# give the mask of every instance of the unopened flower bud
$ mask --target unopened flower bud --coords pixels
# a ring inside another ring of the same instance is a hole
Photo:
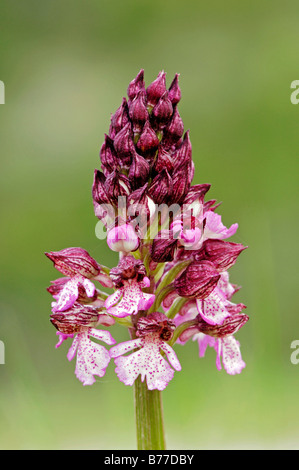
[[[118,204],[118,198],[123,196],[127,197],[130,193],[131,189],[130,183],[128,177],[118,171],[114,171],[107,177],[106,181],[105,186],[108,198],[111,204]]]
[[[196,260],[207,260],[213,263],[213,264],[218,271],[221,272],[228,270],[235,262],[237,258],[243,250],[247,248],[241,244],[229,242],[217,239],[209,239],[204,242],[202,247],[194,256]]]
[[[183,135],[184,131],[184,125],[179,113],[177,107],[175,107],[172,117],[168,125],[164,128],[163,134],[163,145],[169,147],[176,143]]]
[[[162,238],[158,236],[154,238],[151,248],[151,257],[154,262],[160,263],[169,262],[173,261],[176,248],[177,248],[177,239],[172,238],[172,234],[169,230],[169,237],[165,238]]]
[[[105,135],[105,140],[101,148],[100,153],[100,157],[102,165],[104,170],[109,173],[111,172],[119,166],[115,150],[114,149],[113,141],[106,133]]]
[[[99,204],[105,204],[109,203],[109,198],[106,189],[105,184],[106,186],[106,178],[102,172],[96,169],[95,169],[94,173],[94,177],[92,189],[92,195],[94,202],[98,203]]]
[[[181,165],[189,164],[191,162],[192,158],[192,147],[189,135],[189,130],[185,133],[183,141],[181,145],[175,153],[173,157],[175,167],[177,168],[181,167]]]
[[[167,203],[168,200],[171,200],[172,190],[172,181],[170,176],[167,170],[163,169],[153,180],[151,184],[148,189],[148,194],[153,200],[157,204]]]
[[[90,279],[96,277],[100,273],[101,269],[100,265],[89,255],[87,251],[81,248],[77,247],[71,247],[60,251],[45,253],[47,257],[53,261],[55,268],[63,274],[67,276],[74,276],[78,274],[85,277]]]
[[[168,91],[169,93],[169,98],[173,105],[175,105],[180,101],[181,97],[181,91],[179,85],[179,74],[175,74],[175,76],[170,86]]]
[[[125,252],[129,253],[129,252],[137,250],[140,242],[139,238],[134,229],[131,225],[127,224],[123,224],[112,228],[108,233],[107,238],[107,242],[109,247],[112,251],[121,252]]]
[[[121,162],[121,166],[129,166],[135,149],[134,146],[132,128],[129,122],[116,136],[114,140],[114,146],[117,156]]]
[[[146,91],[147,97],[147,101],[149,106],[154,107],[166,90],[166,75],[164,71],[161,71],[158,75],[158,77],[147,87]]]
[[[181,297],[204,299],[214,290],[220,277],[220,275],[212,263],[205,261],[193,261],[174,282],[174,285],[177,292]]]
[[[110,137],[113,139],[115,138],[116,134],[120,132],[123,127],[129,122],[129,117],[128,106],[126,98],[124,96],[121,106],[117,109],[115,113],[111,118],[111,122],[109,132]]]
[[[182,203],[185,197],[188,192],[190,185],[190,178],[188,177],[189,169],[189,164],[182,164],[182,166],[174,170],[172,174],[172,184],[173,188],[172,195],[172,202],[178,204]]]
[[[137,94],[140,90],[145,90],[144,77],[144,71],[142,68],[139,73],[137,75],[130,83],[127,90],[127,93],[130,100],[133,100]]]
[[[134,189],[144,185],[148,178],[150,169],[149,164],[143,157],[135,152],[132,161],[129,172],[129,179],[131,183],[131,187]]]
[[[171,102],[169,98],[168,97],[168,91],[165,91],[165,92],[154,107],[152,111],[152,116],[154,119],[155,125],[160,129],[164,128],[167,122],[171,117],[173,113],[173,107]]]
[[[156,174],[160,173],[164,169],[166,169],[169,174],[171,174],[173,170],[173,161],[172,156],[163,146],[159,146],[158,152],[154,162],[153,169]]]
[[[156,134],[152,128],[149,122],[150,121],[146,121],[139,139],[137,143],[137,148],[140,152],[142,155],[146,156],[155,152],[159,145],[159,140]]]
[[[131,119],[133,123],[133,131],[137,133],[140,133],[145,123],[148,119],[148,113],[145,100],[145,92],[144,90],[140,90],[137,94],[134,99],[131,103],[129,109],[129,114]]]

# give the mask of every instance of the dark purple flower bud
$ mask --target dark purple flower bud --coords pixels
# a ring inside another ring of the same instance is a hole
[[[148,113],[146,105],[146,101],[145,92],[144,90],[140,90],[135,97],[134,100],[130,103],[129,112],[130,117],[133,123],[133,131],[137,133],[140,133],[145,123],[148,119]]]
[[[105,170],[109,173],[118,168],[118,162],[115,150],[114,149],[113,141],[109,136],[105,134],[105,140],[101,148],[100,153],[100,157],[103,168]]]
[[[216,239],[209,239],[204,242],[202,247],[199,251],[194,254],[194,258],[198,261],[203,260],[207,260],[213,263],[216,269],[220,272],[226,271],[235,263],[237,258],[243,250],[247,248],[241,244],[234,243]]]
[[[177,169],[173,171],[172,176],[173,191],[172,194],[172,202],[175,203],[179,204],[183,201],[185,197],[188,192],[190,186],[190,182],[188,177],[189,169],[189,165],[187,164],[183,164],[182,166]]]
[[[167,170],[163,169],[153,180],[151,184],[148,189],[148,194],[153,201],[157,204],[167,203],[167,201],[171,200],[172,192],[172,180]]]
[[[132,161],[130,168],[128,177],[132,188],[135,189],[141,186],[143,186],[148,179],[150,169],[149,164],[145,159],[145,158],[135,152]]]
[[[184,125],[179,113],[176,107],[175,108],[172,117],[169,123],[165,128],[163,132],[163,138],[162,142],[164,146],[170,147],[176,143],[183,135],[184,131]]]
[[[166,91],[166,75],[164,71],[161,71],[158,75],[158,77],[148,86],[146,90],[147,98],[147,102],[149,106],[154,107],[161,97]]]
[[[129,167],[133,155],[135,150],[133,139],[133,134],[130,123],[128,123],[116,136],[114,140],[114,146],[117,156],[121,162],[121,166],[125,166]]]
[[[107,177],[105,186],[110,203],[114,204],[118,204],[118,198],[123,196],[127,197],[131,192],[131,188],[130,183],[128,177],[123,174],[118,172],[119,171],[114,171]]]
[[[116,288],[120,288],[124,285],[124,281],[133,280],[134,278],[137,282],[141,282],[146,276],[146,270],[141,260],[137,260],[131,255],[127,255],[120,259],[118,265],[110,270],[110,276]]]
[[[101,272],[101,268],[99,264],[89,255],[87,251],[79,247],[71,247],[60,251],[45,253],[48,258],[53,261],[55,268],[63,274],[67,276],[74,276],[79,274],[87,278],[94,278]]]
[[[130,83],[127,90],[127,93],[130,100],[133,100],[137,94],[140,90],[145,90],[144,77],[144,71],[142,68],[139,73],[137,75]]]
[[[204,299],[214,290],[220,277],[219,272],[215,268],[213,264],[207,261],[193,261],[174,282],[174,285],[177,292],[181,297]]]
[[[116,135],[129,121],[129,114],[127,101],[125,97],[124,96],[121,106],[117,109],[115,113],[111,118],[111,122],[109,132],[110,136],[113,140]]]
[[[163,313],[159,312],[154,312],[145,317],[141,317],[138,321],[137,326],[136,337],[143,337],[149,334],[158,333],[160,338],[165,341],[169,341],[172,337],[174,331],[176,327],[174,322],[170,319]]]
[[[151,127],[149,121],[147,121],[144,126],[141,134],[139,139],[137,143],[137,149],[139,150],[141,154],[147,156],[149,153],[150,155],[155,152],[159,145],[159,140],[156,134],[152,128]]]
[[[177,239],[172,237],[172,232],[169,231],[169,237],[165,238],[162,238],[158,236],[154,238],[151,248],[151,257],[154,262],[161,263],[170,262],[174,260],[175,253],[177,246]]]
[[[184,204],[189,205],[187,204],[192,204],[195,200],[199,200],[199,202],[203,203],[203,202],[205,195],[209,190],[211,186],[210,184],[199,184],[190,187],[187,194],[186,195],[184,200]]]
[[[165,169],[167,170],[169,174],[171,174],[173,170],[173,161],[172,156],[169,151],[166,150],[163,146],[159,146],[158,152],[154,162],[153,169],[155,173],[159,173]]]
[[[179,85],[179,74],[176,74],[170,86],[168,91],[169,93],[169,98],[173,105],[175,105],[180,101],[181,97],[181,91]]]
[[[109,203],[109,198],[106,189],[106,178],[102,172],[96,169],[95,169],[94,173],[94,177],[92,189],[92,195],[94,204],[105,204]]]
[[[166,90],[165,92],[161,97],[157,103],[153,108],[151,117],[153,118],[155,125],[156,126],[160,129],[164,128],[166,124],[171,117],[173,113],[173,107],[171,102],[168,97],[168,93]]]
[[[192,159],[192,147],[191,142],[189,136],[189,130],[185,133],[183,141],[181,145],[175,153],[173,157],[175,167],[181,167],[181,165],[190,164],[190,163]]]

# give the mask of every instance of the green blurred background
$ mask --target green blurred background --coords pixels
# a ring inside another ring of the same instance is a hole
[[[163,393],[167,444],[169,449],[258,449],[299,448],[299,366],[291,363],[291,341],[299,339],[297,246],[298,162],[299,107],[290,103],[290,83],[298,78],[298,5],[296,1],[192,1],[35,0],[2,0],[0,6],[0,78],[5,84],[6,104],[0,106],[1,196],[1,306],[0,339],[5,343],[5,364],[0,366],[0,449],[135,449],[133,390],[118,381],[111,363],[106,375],[91,387],[83,387],[74,374],[74,363],[66,360],[67,344],[55,350],[57,338],[49,320],[51,297],[46,291],[49,281],[59,276],[43,252],[81,245],[103,264],[114,266],[118,260],[95,235],[96,219],[92,211],[91,188],[94,168],[100,167],[98,152],[109,126],[110,116],[121,103],[129,83],[143,67],[147,86],[161,70],[167,71],[167,84],[179,72],[182,97],[179,110],[191,138],[196,169],[194,183],[212,183],[209,196],[223,202],[220,209],[225,225],[239,222],[239,230],[232,240],[249,246],[231,270],[231,281],[243,286],[234,299],[246,304],[250,322],[237,334],[247,366],[241,375],[231,377],[215,368],[215,351],[208,350],[205,359],[199,359],[197,345],[192,342],[176,349],[183,367]],[[116,327],[112,332],[117,340],[128,339],[127,333]]]

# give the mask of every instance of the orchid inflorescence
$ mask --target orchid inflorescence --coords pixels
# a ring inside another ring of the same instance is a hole
[[[249,319],[243,312],[245,304],[232,302],[232,297],[240,288],[230,283],[228,271],[245,248],[242,244],[226,241],[238,228],[237,223],[226,228],[216,210],[219,206],[215,200],[204,201],[210,184],[192,185],[194,166],[189,131],[184,132],[184,126],[178,110],[181,93],[178,73],[167,90],[165,72],[160,72],[155,80],[146,88],[142,69],[128,87],[128,98],[123,98],[121,105],[112,116],[109,131],[100,150],[101,170],[95,170],[92,191],[95,214],[106,229],[107,243],[111,250],[119,253],[119,264],[111,269],[98,263],[86,250],[76,247],[45,253],[64,277],[54,280],[48,290],[53,297],[50,320],[57,330],[58,339],[57,348],[66,340],[72,340],[67,356],[70,361],[76,356],[76,377],[85,385],[94,384],[96,376],[103,377],[109,363],[114,358],[118,378],[126,385],[133,385],[138,376],[146,382],[148,390],[163,390],[181,367],[173,346],[184,344],[190,339],[198,342],[199,356],[203,357],[208,346],[216,350],[216,365],[219,370],[223,367],[230,374],[239,374],[245,365],[241,356],[239,344],[234,335]],[[109,330],[116,325],[127,328],[130,340],[117,344]],[[91,337],[112,347],[108,349]],[[113,293],[107,293],[103,288],[113,289]]]

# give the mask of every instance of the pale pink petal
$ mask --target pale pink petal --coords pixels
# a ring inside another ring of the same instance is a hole
[[[78,335],[76,335],[69,350],[67,354],[67,358],[70,362],[74,357],[78,346]]]
[[[85,289],[86,293],[88,297],[93,297],[95,293],[95,287],[94,285],[89,279],[85,278],[83,279],[82,279],[81,283]]]
[[[79,294],[78,289],[78,282],[77,280],[73,278],[68,281],[64,286],[60,293],[59,292],[59,297],[56,303],[54,301],[52,304],[52,311],[55,312],[59,312],[67,310],[73,306],[77,299]]]
[[[181,369],[181,365],[174,350],[165,342],[163,341],[162,340],[160,346],[163,351],[164,351],[166,355],[168,360],[173,367],[176,371],[180,371]]]
[[[128,356],[115,358],[116,370],[117,375],[121,381],[127,385],[132,385],[140,374],[142,382],[146,379],[148,389],[151,390],[155,389],[164,390],[167,385],[174,375],[174,371],[160,353],[160,350],[162,341],[157,334],[149,334],[137,343],[135,340],[111,348],[110,353],[112,357],[128,351],[138,346],[143,346],[142,348]],[[171,352],[166,345],[165,349],[170,356],[173,363],[179,371],[179,363],[173,351]]]
[[[109,345],[115,344],[116,342],[109,331],[103,330],[99,330],[95,328],[90,328],[89,331],[90,336],[102,341]]]
[[[63,342],[69,338],[73,338],[75,336],[72,334],[66,334],[62,333],[59,331],[57,331],[56,334],[59,338],[59,340],[55,347],[57,348],[60,347]]]
[[[117,345],[111,348],[109,352],[111,357],[117,357],[122,355],[129,351],[142,346],[143,342],[144,341],[140,338],[120,343]]]
[[[222,343],[222,359],[223,365],[227,373],[231,375],[239,374],[246,365],[242,359],[240,349],[240,345],[238,341],[231,335],[221,339]]]
[[[116,291],[108,297],[107,298],[105,301],[105,306],[108,311],[112,306],[116,305],[119,300],[121,299],[122,295],[122,289],[119,289]]]
[[[149,295],[147,294],[143,294],[137,282],[128,283],[121,289],[122,291],[123,297],[117,305],[108,309],[108,313],[117,317],[122,318],[128,316],[137,314],[139,309],[140,309],[139,304],[141,303],[143,310],[146,303],[146,300],[150,300],[147,297],[143,298],[143,295]]]
[[[198,341],[199,349],[199,357],[204,357],[206,350],[208,346],[215,348],[216,344],[216,339],[203,333],[198,333],[193,337],[193,341]]]
[[[207,211],[205,215],[206,222],[204,232],[204,239],[213,238],[224,239],[229,237],[235,234],[238,228],[238,224],[234,224],[229,228],[225,227],[222,222],[221,216],[213,211]]]
[[[223,322],[230,314],[225,307],[225,303],[222,299],[217,292],[213,291],[204,301],[197,299],[198,311],[203,319],[209,324],[214,325],[221,325]]]
[[[78,339],[77,358],[75,372],[77,378],[85,385],[92,385],[95,381],[94,375],[101,377],[105,376],[106,369],[108,365],[110,360],[110,356],[107,350],[102,346],[96,343],[90,341],[88,334],[86,332],[77,334]]]
[[[141,292],[140,300],[138,305],[138,309],[141,310],[146,310],[150,308],[153,304],[155,300],[155,295],[153,294],[149,294]]]
[[[173,378],[174,372],[166,361],[159,352],[158,348],[145,347],[126,357],[119,357],[115,359],[116,369],[115,371],[120,380],[126,385],[132,385],[138,376],[141,375],[141,380],[144,381],[146,379],[148,390],[154,390],[152,389],[164,390],[171,379]]]

